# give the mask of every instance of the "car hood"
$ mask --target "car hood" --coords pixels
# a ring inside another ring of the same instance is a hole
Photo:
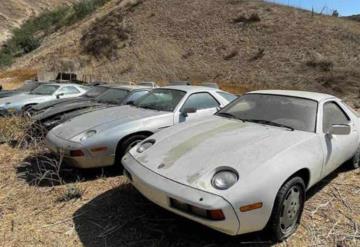
[[[85,101],[89,101],[89,98],[83,97],[77,97],[73,98],[66,98],[53,100],[36,105],[32,107],[33,109],[37,111],[44,110],[44,109],[60,105],[68,103],[78,102]]]
[[[94,106],[95,107],[100,104],[90,100],[84,101],[86,100],[82,100],[80,101],[74,101],[66,102],[60,103],[62,104],[55,105],[40,113],[33,116],[32,119],[36,121],[41,121],[54,116],[61,114],[69,113],[69,112],[84,108],[90,107]]]
[[[0,98],[3,98],[12,96],[18,94],[22,93],[21,92],[11,91],[0,91]]]
[[[96,111],[85,114],[71,119],[56,127],[52,130],[53,134],[63,139],[69,140],[78,135],[88,130],[92,129],[96,130],[100,132],[104,130],[131,122],[139,120],[144,120],[148,118],[152,118],[157,117],[163,115],[169,114],[168,112],[164,112],[138,108],[131,106],[126,105],[120,106],[107,108],[100,111]]]
[[[162,176],[186,185],[201,189],[208,188],[212,176],[219,167],[230,167],[238,171],[240,177],[248,175],[257,169],[271,159],[291,147],[311,138],[315,134],[299,131],[289,131],[287,129],[234,120],[213,116],[205,120],[187,124],[182,124],[154,135],[151,137],[157,141],[153,146],[141,154],[137,153],[136,148],[131,150],[131,154],[143,165]]]
[[[36,102],[40,101],[45,98],[52,97],[50,96],[33,95],[26,93],[23,93],[19,94],[4,98],[0,98],[0,105],[7,104],[7,103],[14,104],[20,104],[25,102],[26,103]]]

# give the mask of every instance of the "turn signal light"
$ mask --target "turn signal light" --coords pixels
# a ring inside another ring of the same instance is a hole
[[[213,220],[224,220],[225,218],[223,211],[220,209],[216,209],[218,210],[208,210],[208,214],[209,218],[211,218]]]
[[[245,212],[257,209],[262,207],[263,205],[263,203],[262,202],[258,202],[256,203],[247,205],[240,207],[240,211],[243,212]]]
[[[70,152],[70,156],[73,157],[79,157],[84,156],[84,154],[82,150],[71,150]]]
[[[90,150],[93,152],[102,152],[107,151],[108,148],[105,146],[101,147],[93,148]]]

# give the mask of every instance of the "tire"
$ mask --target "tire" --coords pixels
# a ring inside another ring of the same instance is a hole
[[[358,169],[360,166],[360,146],[357,150],[357,151],[350,161],[350,164],[353,169]]]
[[[124,155],[133,147],[140,142],[148,137],[150,135],[142,134],[135,134],[127,138],[119,143],[116,152],[115,161],[115,165],[121,168],[122,168],[121,160]]]
[[[278,193],[276,197],[274,206],[270,220],[268,224],[268,231],[271,237],[275,242],[279,242],[284,240],[294,233],[299,225],[304,206],[304,203],[306,198],[305,185],[303,179],[299,177],[293,177],[286,182],[281,188]]]
[[[27,105],[22,108],[22,115],[25,117],[30,117],[32,114],[32,107],[35,105],[33,104],[31,105]]]

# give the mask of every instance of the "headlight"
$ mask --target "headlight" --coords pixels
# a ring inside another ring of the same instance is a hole
[[[235,171],[229,170],[220,170],[214,175],[211,182],[213,187],[216,189],[221,190],[225,190],[229,188],[237,182],[239,177],[237,173]]]
[[[84,141],[89,138],[93,136],[97,133],[96,130],[88,130],[90,131],[86,131],[80,139],[81,142]]]
[[[149,149],[153,144],[154,146],[155,140],[153,139],[149,139],[151,140],[147,140],[140,144],[141,145],[137,148],[137,152],[139,153],[143,153],[145,150]]]

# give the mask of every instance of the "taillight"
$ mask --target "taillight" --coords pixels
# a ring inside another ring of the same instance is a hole
[[[71,150],[70,152],[70,156],[73,157],[79,157],[84,156],[84,154],[82,150]]]

